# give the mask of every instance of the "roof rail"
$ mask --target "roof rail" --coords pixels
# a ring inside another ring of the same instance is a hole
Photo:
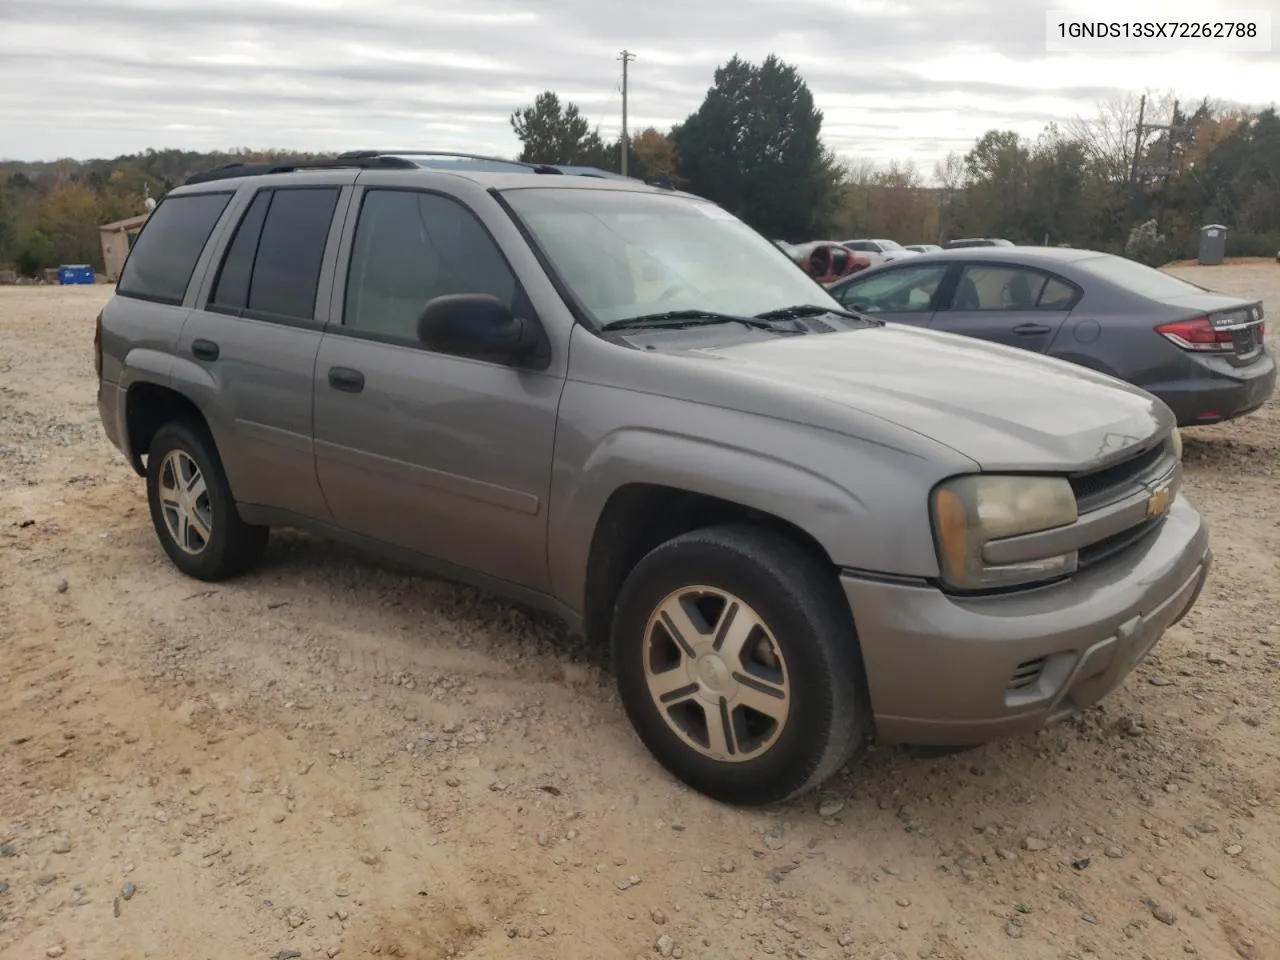
[[[255,163],[233,162],[190,175],[185,181],[187,185],[234,178],[283,173],[312,169],[407,169],[417,167],[413,162],[393,156],[373,155],[366,156],[344,155],[334,159],[323,159],[292,162],[261,162]]]
[[[431,157],[444,159],[467,160],[494,163],[527,168],[530,172],[542,174],[563,174],[562,170],[551,164],[538,164],[485,155],[446,151],[412,150],[358,150],[345,152],[339,155],[339,159],[365,160],[402,158],[409,157]]]

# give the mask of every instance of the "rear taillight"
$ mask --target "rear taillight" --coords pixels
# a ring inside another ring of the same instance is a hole
[[[1156,327],[1155,331],[1183,350],[1198,352],[1233,352],[1235,348],[1232,331],[1216,329],[1207,317],[1198,317],[1190,319],[1163,324]]]
[[[96,375],[101,379],[103,368],[102,343],[102,317],[100,312],[95,322],[94,347],[94,359]]]

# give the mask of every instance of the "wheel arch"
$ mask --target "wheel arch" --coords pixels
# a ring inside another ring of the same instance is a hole
[[[586,561],[582,605],[584,635],[592,641],[607,642],[612,624],[614,606],[628,574],[649,551],[673,538],[700,528],[733,523],[747,524],[774,531],[787,537],[835,572],[835,563],[818,539],[797,524],[774,513],[733,500],[662,483],[631,482],[614,489],[605,502],[595,524]]]
[[[167,423],[177,420],[188,423],[212,436],[209,421],[204,412],[188,395],[171,386],[148,379],[138,379],[128,385],[125,394],[125,421],[127,454],[134,471],[145,477],[144,459],[157,432]]]

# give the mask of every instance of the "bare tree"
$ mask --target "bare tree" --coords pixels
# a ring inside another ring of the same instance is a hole
[[[843,237],[861,234],[867,230],[872,213],[872,195],[877,169],[873,162],[865,160],[842,160],[840,164],[840,187],[841,195],[833,225],[836,231]]]
[[[1098,104],[1096,116],[1090,119],[1078,117],[1065,123],[1066,135],[1082,143],[1089,159],[1099,167],[1107,178],[1115,180],[1128,180],[1132,166],[1135,146],[1138,142],[1137,129],[1141,108],[1141,94],[1128,93]],[[1170,92],[1154,94],[1148,91],[1146,95],[1145,122],[1161,122],[1172,116],[1175,95]]]
[[[955,151],[951,151],[942,160],[935,163],[933,173],[933,178],[936,184],[951,193],[963,188],[966,172],[964,157]]]
[[[963,154],[952,151],[935,164],[933,174],[934,182],[942,188],[941,201],[938,217],[939,243],[951,239],[950,234],[956,223],[958,214],[957,201],[966,185],[967,170]]]

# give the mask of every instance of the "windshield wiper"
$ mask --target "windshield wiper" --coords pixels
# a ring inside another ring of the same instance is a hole
[[[880,319],[838,308],[831,308],[808,304],[800,304],[764,312],[756,315],[757,319],[769,321],[796,319],[826,315],[833,315],[874,325],[884,326],[884,321]]]
[[[706,325],[724,323],[738,323],[751,327],[771,330],[776,329],[770,319],[786,319],[782,317],[773,318],[733,315],[697,309],[667,311],[618,319],[603,324],[601,329],[621,329],[633,327],[664,326],[674,327]]]

